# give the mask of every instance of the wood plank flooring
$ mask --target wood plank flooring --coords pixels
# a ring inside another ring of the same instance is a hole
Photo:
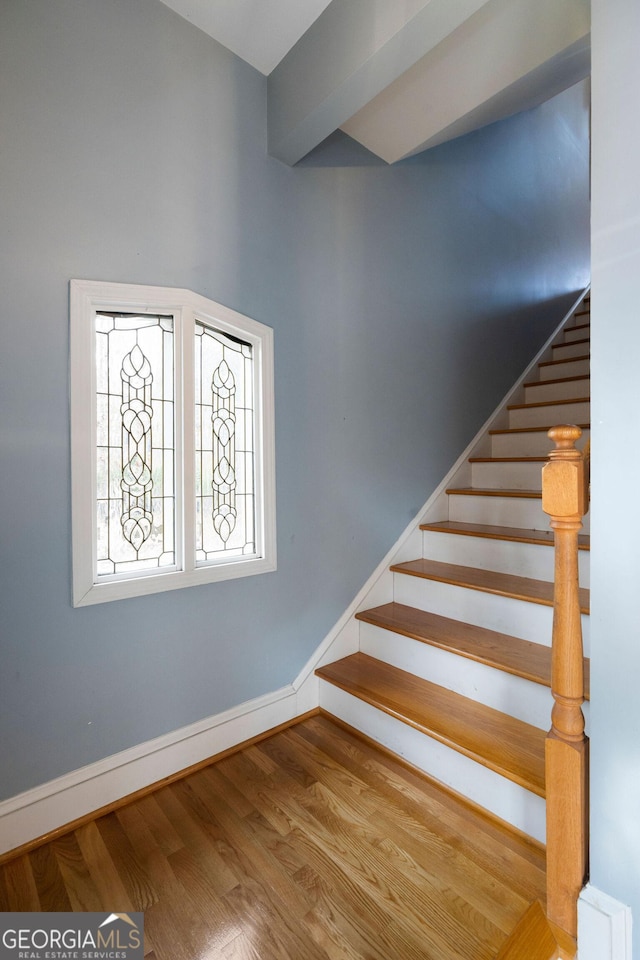
[[[532,900],[544,900],[544,855],[540,847],[513,834],[345,728],[322,715],[312,717],[6,863],[0,870],[0,911],[145,911],[146,960],[442,960],[492,960]]]

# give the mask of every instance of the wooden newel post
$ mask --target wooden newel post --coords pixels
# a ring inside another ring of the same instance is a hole
[[[584,672],[578,570],[578,536],[586,508],[587,489],[583,456],[574,446],[582,431],[577,426],[563,425],[552,428],[548,434],[556,446],[542,472],[542,503],[544,512],[550,515],[555,542],[555,576],[551,689],[554,700],[551,719],[552,723],[546,742],[547,863],[547,917],[573,937],[577,936],[577,900],[586,878],[588,830],[587,818],[588,744],[584,732]]]

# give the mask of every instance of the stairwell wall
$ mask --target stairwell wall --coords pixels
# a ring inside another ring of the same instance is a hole
[[[348,142],[328,143],[292,170],[266,155],[266,79],[155,0],[106,4],[100,0],[4,0],[0,7],[0,304],[2,316],[2,468],[0,740],[0,799],[279,689],[293,678],[563,314],[574,292],[588,281],[588,107],[584,84],[531,111],[389,169]],[[70,500],[68,384],[68,282],[72,277],[188,287],[275,328],[279,569],[275,574],[79,609],[71,607]]]
[[[619,911],[631,906],[635,922],[633,958],[640,959],[640,936],[637,929],[640,913],[640,700],[636,687],[640,671],[640,619],[637,603],[640,562],[635,542],[638,479],[640,472],[638,359],[640,355],[640,325],[638,321],[638,276],[640,269],[640,192],[637,185],[640,166],[640,116],[629,108],[630,98],[640,83],[636,38],[640,35],[640,8],[634,0],[592,0],[593,111],[592,232],[593,257],[592,310],[592,521],[591,612],[592,628],[591,681],[591,884],[585,917],[582,959],[629,960],[631,953],[627,922],[607,945],[607,952],[592,945],[591,904],[599,905],[598,889],[617,901]],[[601,927],[609,907],[599,907],[594,917]]]

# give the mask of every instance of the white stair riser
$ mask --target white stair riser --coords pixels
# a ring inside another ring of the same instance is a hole
[[[577,340],[583,340],[590,337],[590,324],[586,328],[582,325],[588,318],[584,317],[579,319],[581,324],[573,328],[566,329],[564,334],[565,342],[573,342]]]
[[[551,645],[553,612],[552,607],[493,594],[448,583],[444,583],[404,574],[394,573],[394,601],[437,614],[481,626],[547,646]],[[589,649],[589,617],[583,614],[581,618],[585,651]]]
[[[448,498],[449,510],[449,520],[473,523],[501,525],[545,530],[549,529],[549,517],[543,513],[540,499],[494,496],[450,494]]]
[[[590,423],[590,403],[586,401],[576,401],[562,404],[549,404],[541,406],[519,407],[509,410],[509,427],[513,429],[518,428],[561,424],[566,423]]]
[[[549,383],[532,384],[525,386],[525,398],[524,402],[529,403],[545,402],[552,400],[581,398],[588,397],[590,393],[590,378],[580,378],[575,380],[554,381]]]
[[[551,359],[556,360],[562,360],[571,357],[582,356],[589,353],[590,344],[581,339],[573,341],[561,344],[557,344],[552,347],[552,355]]]
[[[586,355],[581,358],[567,360],[559,363],[543,363],[538,366],[539,380],[553,380],[576,376],[587,376],[590,372],[590,358]]]
[[[540,498],[490,496],[469,494],[461,495],[450,494],[448,498],[449,513],[448,520],[484,524],[490,524],[544,530],[549,530],[549,518],[542,510],[542,502]],[[590,517],[588,513],[583,519],[582,533],[590,533]]]
[[[383,629],[367,623],[360,623],[360,651],[375,658],[504,713],[545,730],[549,728],[553,701],[549,688],[484,664]]]
[[[547,457],[553,448],[553,444],[547,435],[547,430],[515,433],[502,433],[491,435],[491,455],[495,457],[541,456]],[[584,429],[577,446],[582,449],[590,435],[589,429]]]
[[[472,486],[477,488],[530,490],[541,489],[541,472],[544,464],[540,462],[522,462],[499,463],[495,462],[472,462]]]
[[[554,574],[554,550],[552,546],[525,543],[495,539],[430,531],[423,531],[423,556],[442,562],[475,567],[541,580],[552,581]],[[581,587],[589,588],[589,551],[579,550],[579,577]]]
[[[541,842],[545,842],[545,805],[543,799],[461,754],[334,686],[323,681],[320,684],[320,706],[324,709],[425,772]]]

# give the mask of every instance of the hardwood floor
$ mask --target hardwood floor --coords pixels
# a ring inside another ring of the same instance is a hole
[[[48,843],[0,867],[0,911],[144,911],[147,960],[412,960],[492,960],[532,900],[544,900],[544,854],[536,844],[523,841],[325,716],[319,714]]]

